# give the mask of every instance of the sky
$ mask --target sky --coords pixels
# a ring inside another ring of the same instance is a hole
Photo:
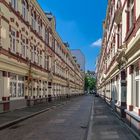
[[[84,53],[86,60],[86,70],[90,70],[92,71],[96,69],[95,65],[96,63],[96,59],[99,54],[101,46],[102,30],[103,32],[102,25],[102,24],[105,18],[106,12],[107,0],[38,0],[38,2],[44,11],[46,11],[50,12],[55,16],[56,20],[56,29],[58,33],[61,37],[63,41],[64,42],[68,42],[70,46],[70,49],[79,49]]]

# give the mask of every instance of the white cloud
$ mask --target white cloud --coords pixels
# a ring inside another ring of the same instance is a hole
[[[92,47],[97,46],[97,47],[101,47],[102,39],[101,38],[97,40],[91,44]]]

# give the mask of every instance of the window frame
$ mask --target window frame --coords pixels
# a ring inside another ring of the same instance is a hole
[[[17,0],[11,0],[11,5],[13,9],[17,11],[17,5],[18,7]]]
[[[16,33],[17,33],[16,29],[13,28],[11,28],[11,44],[10,44],[10,50],[11,52],[16,54],[17,51],[17,37],[16,37]],[[13,31],[14,35],[12,34]],[[15,44],[13,45],[13,44]],[[14,45],[16,45],[14,46]]]
[[[27,56],[27,50],[26,37],[24,35],[22,38],[21,49],[21,53],[23,58],[26,58]],[[24,47],[24,48],[23,49],[23,47]],[[23,51],[24,51],[24,52],[23,53]]]
[[[28,19],[28,13],[27,15],[28,11],[28,5],[26,0],[22,0],[22,15],[25,21],[26,20]]]

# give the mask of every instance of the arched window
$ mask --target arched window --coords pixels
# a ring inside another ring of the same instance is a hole
[[[26,0],[22,0],[22,15],[25,20],[27,20],[27,15],[28,7],[27,9],[28,4],[27,6],[27,1]]]

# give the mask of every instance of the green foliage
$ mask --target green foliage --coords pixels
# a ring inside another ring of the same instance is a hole
[[[86,92],[88,89],[91,90],[95,90],[96,88],[96,79],[92,77],[88,76],[86,76],[85,79],[85,88]]]

